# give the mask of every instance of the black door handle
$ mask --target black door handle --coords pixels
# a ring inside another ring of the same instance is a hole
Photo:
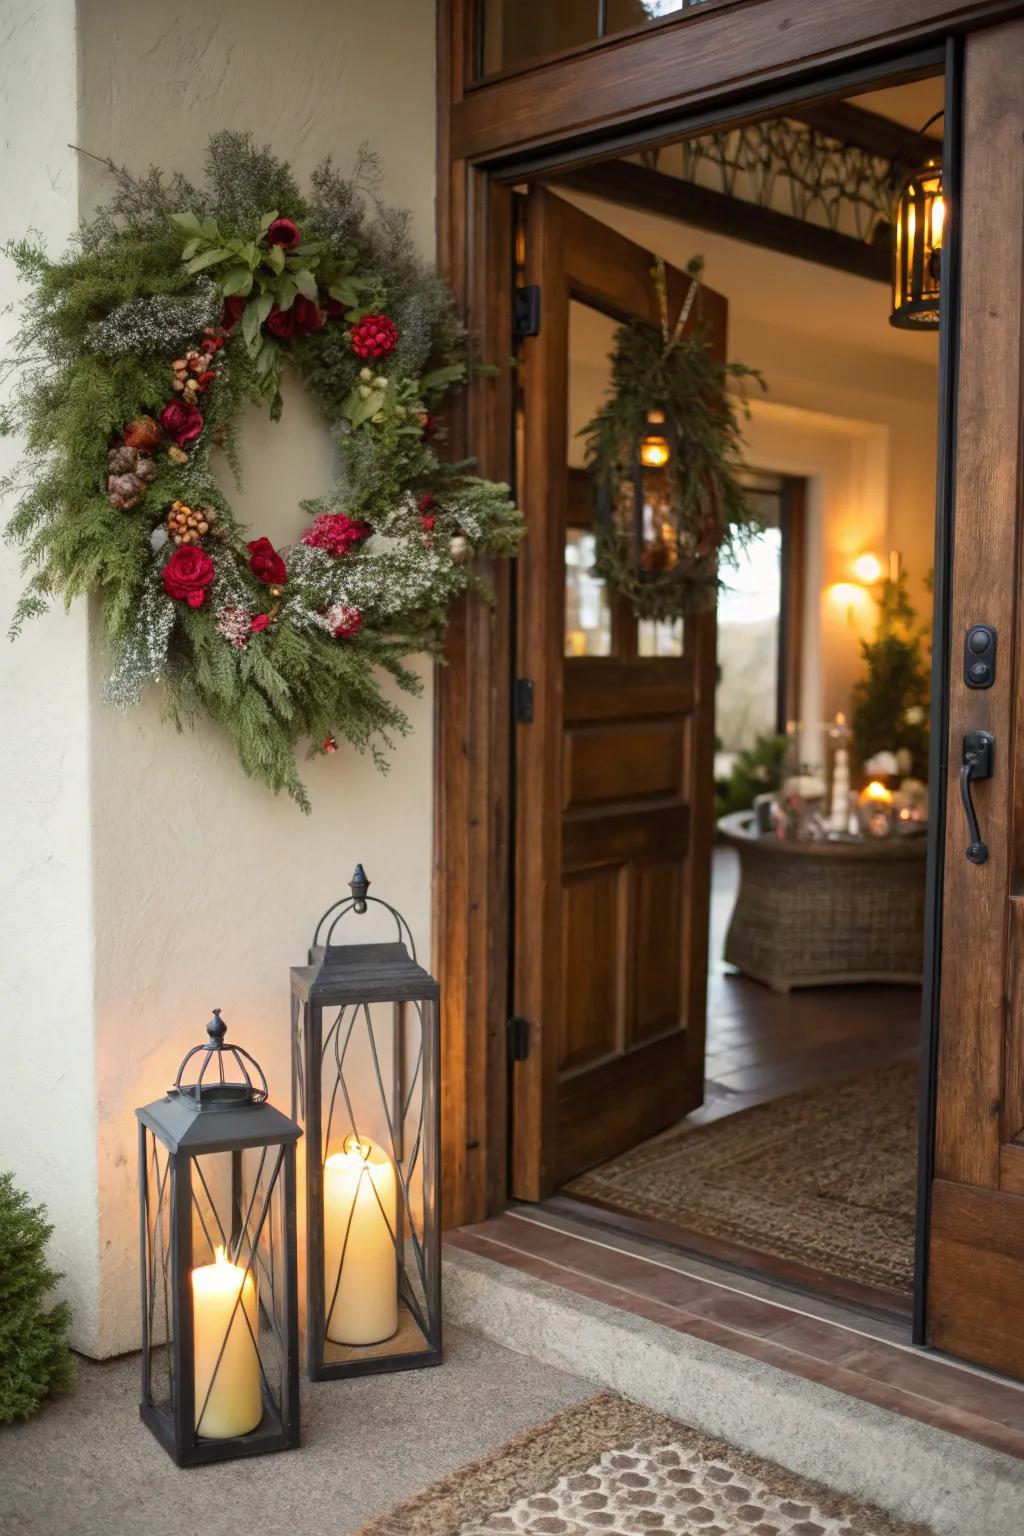
[[[971,862],[980,865],[988,859],[988,847],[982,839],[971,795],[970,781],[991,778],[993,771],[994,735],[985,731],[968,732],[964,737],[959,780],[961,797],[968,824],[970,840],[966,855]]]

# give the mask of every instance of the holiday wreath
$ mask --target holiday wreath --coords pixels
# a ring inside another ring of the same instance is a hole
[[[209,142],[206,189],[152,171],[139,181],[107,162],[116,183],[113,198],[82,229],[69,254],[53,262],[33,240],[7,247],[32,289],[14,357],[15,389],[3,427],[25,432],[28,457],[0,488],[18,499],[8,530],[35,571],[14,615],[13,633],[53,597],[99,593],[113,657],[108,690],[113,702],[131,706],[149,682],[162,684],[167,712],[180,727],[205,709],[229,732],[246,772],[308,807],[293,748],[306,739],[312,753],[334,750],[336,730],[382,762],[393,735],[409,728],[403,712],[380,690],[381,669],[410,692],[420,686],[405,658],[439,644],[449,602],[480,582],[471,563],[475,552],[509,556],[516,547],[521,523],[505,488],[439,456],[438,404],[472,367],[469,345],[444,285],[416,256],[406,215],[382,206],[375,193],[375,161],[363,150],[350,178],[322,162],[303,196],[286,164],[242,134],[220,133]],[[267,537],[250,537],[234,515],[216,473],[224,463],[239,477],[237,425],[242,406],[256,400],[280,416],[282,372],[292,367],[329,422],[337,448],[338,481],[324,498],[300,503],[307,525],[297,544],[277,549]]]
[[[742,465],[741,413],[746,409],[745,388],[751,381],[765,387],[759,372],[737,361],[720,361],[711,347],[699,314],[703,260],[696,256],[685,269],[692,282],[675,320],[670,323],[664,262],[658,259],[652,271],[660,312],[660,328],[633,321],[617,330],[611,357],[611,389],[597,414],[584,428],[587,464],[602,512],[594,572],[622,595],[640,619],[672,620],[716,606],[722,564],[735,563],[737,552],[762,526],[751,510],[738,475]],[[637,558],[636,522],[645,500],[658,525],[656,542],[645,553],[658,559]],[[654,418],[663,453],[655,474],[644,473],[641,446]],[[696,301],[697,325],[687,333],[686,326]]]

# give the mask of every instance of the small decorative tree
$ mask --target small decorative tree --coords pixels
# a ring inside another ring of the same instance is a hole
[[[69,1388],[72,1378],[72,1360],[67,1337],[71,1310],[66,1302],[47,1309],[44,1303],[60,1276],[47,1266],[45,1249],[52,1231],[43,1207],[31,1207],[27,1195],[15,1188],[11,1174],[0,1174],[0,1423],[32,1417],[48,1395]]]
[[[857,761],[861,764],[881,750],[910,752],[912,777],[927,780],[929,728],[930,660],[929,629],[917,623],[917,615],[908,595],[906,573],[902,573],[896,581],[886,581],[882,588],[878,626],[874,639],[860,641],[867,674],[854,685],[851,696],[852,725]]]

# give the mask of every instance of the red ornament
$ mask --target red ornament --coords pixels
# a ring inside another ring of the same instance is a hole
[[[207,588],[215,578],[215,569],[212,559],[195,544],[176,548],[164,567],[161,576],[164,589],[172,599],[185,601],[190,608],[197,609],[204,604]]]
[[[265,537],[261,537],[246,544],[250,554],[250,568],[257,579],[267,585],[278,585],[285,582],[287,574],[285,562],[274,548],[270,540]]]
[[[161,411],[159,417],[160,424],[165,432],[179,447],[183,447],[195,441],[203,430],[204,419],[198,408],[181,400],[171,400]]]
[[[250,626],[250,632],[255,633],[261,632],[267,628],[270,622],[270,618],[268,614],[262,613],[253,617]]]
[[[322,750],[327,754],[334,754],[337,750],[337,742],[333,734],[329,734],[322,742]]]
[[[301,242],[302,237],[300,228],[290,219],[281,217],[272,221],[266,232],[266,241],[272,246],[278,246],[287,250],[295,249]]]
[[[323,549],[333,557],[341,557],[349,553],[352,548],[372,531],[370,524],[363,520],[350,520],[345,514],[323,513],[317,515],[312,526],[304,533],[302,541],[307,547]]]
[[[158,447],[162,436],[161,428],[153,418],[147,415],[140,415],[127,424],[122,433],[124,443],[128,446],[145,453],[150,453]]]
[[[350,334],[353,350],[362,359],[378,359],[388,355],[394,350],[399,338],[399,334],[393,321],[386,314],[367,315],[353,326]]]

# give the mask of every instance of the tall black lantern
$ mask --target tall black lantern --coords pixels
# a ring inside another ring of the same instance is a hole
[[[417,963],[409,925],[393,907],[367,894],[369,882],[359,864],[350,883],[352,895],[331,906],[317,925],[307,965],[291,971],[292,1011],[293,1114],[306,1128],[307,1369],[314,1380],[434,1365],[441,1360],[439,1188],[438,982]],[[395,937],[385,942],[340,944],[334,938],[344,918],[364,917],[370,907],[382,914]]]
[[[301,1128],[267,1102],[267,1082],[256,1061],[241,1047],[225,1044],[226,1026],[217,1009],[207,1027],[209,1041],[188,1051],[166,1096],[138,1110],[142,1313],[142,1418],[179,1465],[193,1465],[289,1448],[299,1444],[296,1198],[296,1147]]]

